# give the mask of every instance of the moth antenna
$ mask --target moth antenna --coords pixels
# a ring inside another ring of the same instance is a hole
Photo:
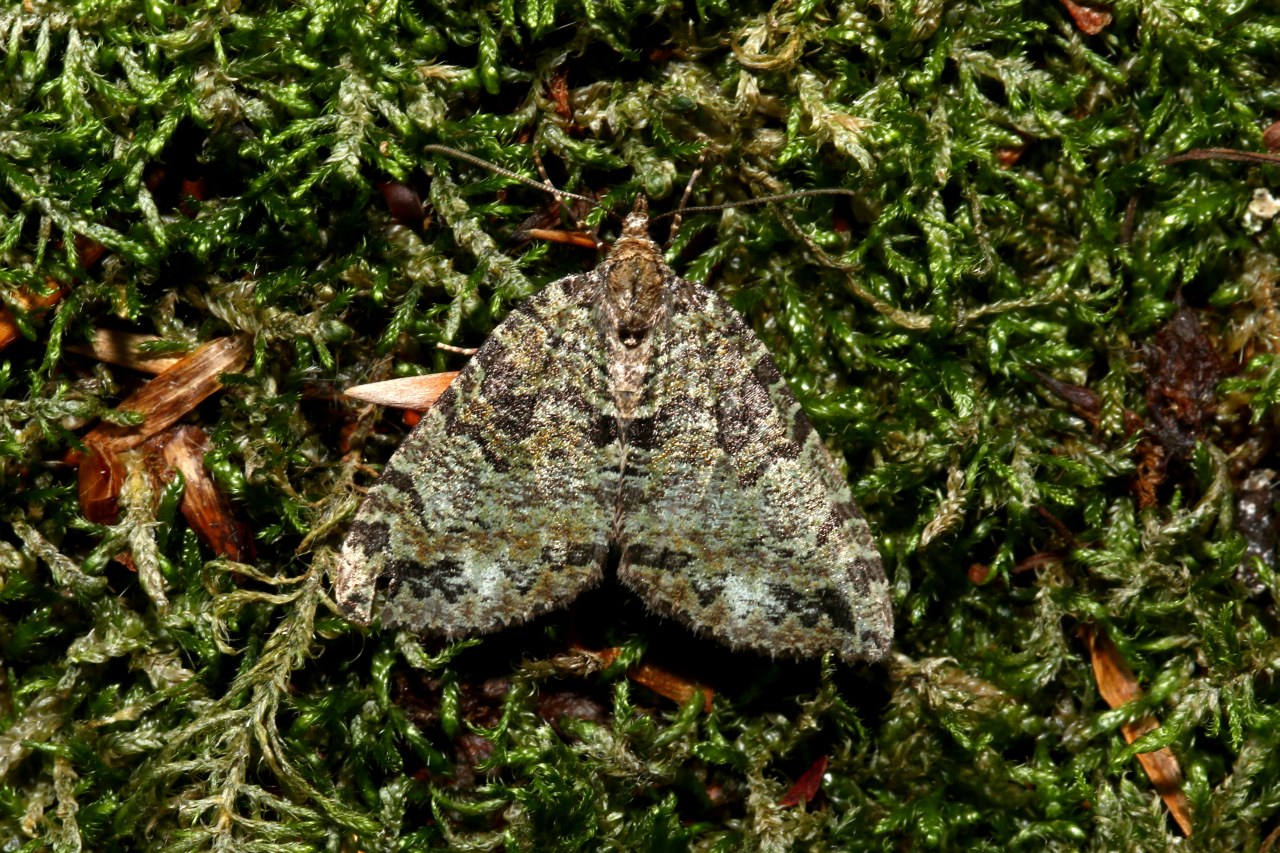
[[[586,228],[582,220],[577,217],[572,209],[560,195],[556,193],[556,198],[563,213],[571,220],[578,231],[585,232]],[[554,193],[556,189],[547,172],[541,159],[536,150],[531,152],[536,167],[546,189]]]
[[[672,221],[665,247],[670,247],[674,242],[682,220],[682,215],[685,211],[695,183],[703,171],[705,152],[699,156],[698,166],[692,172],[683,194],[679,206],[672,217]]]
[[[686,213],[713,212],[754,205],[765,204],[813,196],[836,195],[857,196],[857,191],[843,188],[820,188],[766,196],[740,200],[717,205],[682,207],[678,210],[655,216],[653,222],[670,217],[677,217]]]
[[[587,202],[595,207],[598,201],[587,196],[559,189],[548,183],[544,184],[513,171],[452,147],[438,144],[428,144],[423,146],[424,151],[443,155],[481,168],[531,187],[551,194],[561,199],[570,199]]]

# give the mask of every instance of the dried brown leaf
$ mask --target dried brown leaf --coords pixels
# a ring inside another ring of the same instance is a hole
[[[820,789],[829,761],[828,756],[824,755],[816,760],[796,781],[779,802],[779,806],[790,807],[809,802],[816,796]]]
[[[66,291],[50,278],[47,282],[47,290],[37,293],[27,288],[22,288],[16,291],[11,298],[14,303],[25,312],[38,315],[44,313],[64,296]],[[0,305],[0,349],[1,351],[22,336],[13,313],[7,305]]]
[[[1078,3],[1073,0],[1060,0],[1067,10],[1080,30],[1089,35],[1095,35],[1103,31],[1113,20],[1112,14],[1107,9],[1089,4]]]
[[[86,442],[86,450],[78,456],[78,493],[83,514],[86,519],[96,524],[114,524],[119,518],[119,496],[126,472],[118,454],[109,446]]]

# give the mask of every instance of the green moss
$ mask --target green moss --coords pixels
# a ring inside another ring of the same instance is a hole
[[[1255,850],[1280,822],[1274,530],[1239,524],[1237,499],[1270,511],[1276,455],[1275,225],[1245,213],[1255,189],[1275,186],[1276,168],[1236,163],[1159,163],[1192,147],[1259,148],[1279,105],[1274,84],[1280,17],[1261,3],[1117,3],[1110,27],[1086,37],[1059,4],[942,2],[728,4],[517,2],[99,3],[17,3],[0,12],[0,287],[24,337],[0,353],[0,848],[9,849],[414,850],[1166,849],[1179,835],[1119,727],[1150,712],[1164,724],[1135,746],[1173,748],[1203,847]],[[397,416],[340,401],[338,389],[390,375],[457,368],[463,361],[434,344],[477,345],[518,299],[596,259],[579,249],[511,241],[524,217],[556,206],[508,180],[423,150],[449,144],[533,176],[535,152],[561,187],[605,194],[614,214],[638,191],[670,210],[702,157],[694,203],[716,203],[794,189],[846,186],[857,194],[689,216],[671,256],[676,268],[719,289],[750,318],[822,431],[843,453],[893,579],[898,631],[890,664],[867,669],[779,665],[723,651],[611,593],[527,628],[449,647],[348,626],[326,597],[334,550],[364,487],[404,433]],[[102,325],[158,334],[172,350],[240,330],[254,336],[254,361],[193,416],[212,436],[207,465],[258,538],[253,566],[217,559],[166,503],[133,502],[114,526],[84,520],[68,455],[87,423],[110,411],[140,378],[72,351]],[[570,649],[570,637],[683,672],[716,690],[713,712],[674,705]],[[1146,691],[1136,706],[1110,710],[1098,694],[1080,627],[1105,627]],[[1198,392],[1188,367],[1160,372],[1158,333],[1187,305],[1223,365]],[[379,188],[402,182],[428,201],[426,221],[393,221]],[[776,803],[820,756],[831,759],[819,799],[793,809]],[[69,289],[53,312],[26,311],[19,291],[43,292],[51,281]],[[148,589],[113,556],[127,550],[155,571]],[[551,93],[559,74],[568,86],[567,115]],[[1068,402],[1054,379],[1095,393]],[[107,251],[87,269],[80,260],[91,243]]]

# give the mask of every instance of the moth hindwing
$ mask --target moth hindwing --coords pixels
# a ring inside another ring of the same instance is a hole
[[[675,276],[649,235],[646,207],[641,198],[604,262],[590,272],[559,279],[510,313],[400,447],[359,510],[342,549],[336,583],[337,601],[351,619],[446,636],[493,631],[566,604],[603,578],[611,553],[617,555],[616,577],[650,606],[726,643],[784,657],[811,657],[833,649],[846,661],[883,658],[893,634],[888,587],[870,530],[838,469],[761,342],[736,311],[707,288]]]

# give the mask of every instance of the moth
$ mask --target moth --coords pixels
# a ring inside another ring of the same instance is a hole
[[[711,290],[675,275],[650,235],[646,203],[640,198],[608,255],[594,270],[554,282],[508,314],[392,457],[357,513],[341,550],[335,583],[337,603],[351,620],[449,637],[496,631],[568,604],[611,572],[651,608],[735,648],[750,648],[775,657],[809,658],[833,649],[844,661],[877,660],[886,655],[893,633],[888,588],[873,537],[840,472],[763,345],[737,312]]]

